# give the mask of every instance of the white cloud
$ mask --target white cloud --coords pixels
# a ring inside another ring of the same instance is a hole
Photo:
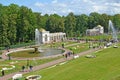
[[[93,11],[96,12],[103,13],[109,8],[105,6],[96,5],[94,6],[93,7]]]
[[[106,2],[105,5],[107,6],[116,7],[120,7],[120,3],[110,3]]]
[[[83,2],[90,4],[96,4],[96,2],[91,0],[83,0]]]
[[[67,7],[67,5],[63,3],[59,4],[57,4],[57,6],[62,7]]]
[[[120,7],[120,3],[112,3],[114,4],[110,4],[113,5],[115,7]]]
[[[52,3],[57,3],[59,1],[57,0],[53,0]]]
[[[45,13],[50,14],[56,13],[60,15],[66,15],[70,12],[74,12],[74,14],[82,14],[80,13],[88,14],[95,11],[101,13],[106,13],[110,14],[113,13],[114,10],[114,13],[119,13],[120,11],[120,1],[118,0],[52,0],[52,1],[48,3],[49,2],[44,3],[40,2],[36,2],[34,5],[37,7],[35,8],[39,8],[37,10],[39,9],[40,12],[42,12],[42,14],[47,14]]]
[[[35,6],[39,7],[43,7],[45,5],[43,3],[37,2],[36,1]]]

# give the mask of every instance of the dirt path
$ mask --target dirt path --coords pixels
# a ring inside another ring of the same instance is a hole
[[[67,59],[63,58],[56,60],[43,64],[36,66],[33,67],[33,71],[35,71],[45,68],[58,64],[62,62],[66,62],[64,61],[73,59],[73,56],[69,57]],[[12,78],[13,75],[18,74],[24,74],[29,73],[29,70],[26,69],[25,72],[17,72],[6,75],[2,77],[0,77],[0,80],[7,80],[11,78]],[[80,56],[94,52],[100,49],[98,48],[94,49],[93,49],[83,52],[79,53],[78,55]]]

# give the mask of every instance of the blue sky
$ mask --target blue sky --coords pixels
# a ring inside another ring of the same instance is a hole
[[[120,0],[0,0],[0,3],[4,5],[8,5],[12,3],[16,4],[20,6],[22,5],[27,6],[27,7],[32,9],[35,12],[40,12],[42,14],[53,14],[55,13],[61,15],[66,15],[71,12],[73,12],[75,14],[88,14],[92,12],[104,13],[111,14],[115,14],[120,13]]]

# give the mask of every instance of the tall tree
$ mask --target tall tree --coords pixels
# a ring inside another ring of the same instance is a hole
[[[71,13],[73,12],[69,13],[67,17],[65,19],[65,32],[66,32],[68,37],[72,37],[76,34],[74,33],[75,31],[76,19],[73,13]]]
[[[29,9],[28,10],[26,17],[27,16],[28,25],[25,25],[29,27],[28,28],[27,33],[28,37],[26,41],[33,40],[34,40],[35,35],[34,37],[35,34],[34,34],[36,26],[36,17],[32,11],[33,10]]]
[[[20,42],[21,40],[22,42],[27,40],[28,38],[27,31],[28,33],[28,28],[30,25],[29,21],[26,19],[29,17],[27,17],[29,10],[27,7],[21,6],[18,14],[17,21],[17,33],[18,39],[16,39]]]
[[[100,14],[96,12],[92,12],[91,14],[90,12],[89,19],[89,28],[92,28],[100,24],[101,24],[101,20],[102,20],[101,14]]]
[[[64,31],[64,21],[61,17],[56,14],[52,14],[54,15],[50,15],[46,23],[46,29],[50,31],[51,32],[59,32]]]
[[[17,14],[19,10],[19,6],[14,4],[10,4],[12,5],[9,5],[7,9],[9,12],[7,13],[9,22],[8,23],[8,39],[9,39],[11,44],[15,44],[16,40],[16,35],[17,29],[16,31],[16,26],[17,22],[16,24],[17,16]]]
[[[108,22],[110,18],[107,14],[102,14],[102,20],[101,24],[104,28],[104,32],[106,32],[107,34],[108,30]]]
[[[84,14],[81,15],[77,16],[76,17],[76,36],[86,35],[85,34],[86,30],[88,27],[88,16]]]
[[[119,31],[120,29],[120,14],[115,14],[117,15],[114,15],[113,19],[114,27],[118,29]]]
[[[8,38],[8,32],[7,34],[8,28],[8,16],[6,14],[2,14],[1,19],[0,17],[1,21],[0,22],[1,26],[0,24],[1,35],[2,33],[1,37],[2,43],[1,42],[2,46],[6,46],[10,45],[10,42]]]

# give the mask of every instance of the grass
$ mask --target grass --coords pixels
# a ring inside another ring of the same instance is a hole
[[[105,49],[96,53],[93,53],[98,57],[94,58],[86,58],[83,56],[77,59],[73,60],[70,61],[63,65],[54,67],[54,68],[40,70],[35,72],[31,72],[31,73],[24,75],[27,76],[33,74],[37,74],[42,76],[43,77],[39,80],[120,80],[120,66],[119,61],[120,63],[120,57],[119,59],[120,55],[120,49],[118,48],[109,48]]]
[[[22,66],[23,66],[23,65],[27,67],[27,60],[7,60],[3,61],[0,61],[0,70],[4,67],[8,67],[7,68],[11,67],[11,65],[14,65],[16,67],[14,69],[10,70],[5,70],[5,74],[9,74],[15,72],[20,71]],[[51,58],[47,59],[42,59],[36,60],[34,57],[33,60],[29,60],[29,65],[30,65],[34,66],[46,63],[60,58],[62,57],[55,57],[57,58],[53,58],[49,59]],[[11,64],[12,62],[16,62],[13,64]],[[9,66],[6,66],[7,64]],[[0,75],[1,75],[1,74],[0,73]],[[4,65],[5,65],[5,66],[4,66]]]
[[[83,43],[81,44],[80,44],[72,46],[66,47],[67,49],[71,50],[75,53],[79,53],[90,49],[88,46],[90,45],[87,43]]]
[[[78,43],[76,42],[70,41],[64,42],[66,41],[62,42],[56,42],[46,45],[43,46],[46,47],[62,47],[62,44],[66,45],[64,46],[71,44]]]
[[[81,38],[83,39],[85,39],[90,40],[88,39],[93,40],[101,40],[99,39],[108,40],[112,38],[112,36],[111,35],[107,35],[103,34],[104,35],[100,35],[90,36],[85,36]]]

